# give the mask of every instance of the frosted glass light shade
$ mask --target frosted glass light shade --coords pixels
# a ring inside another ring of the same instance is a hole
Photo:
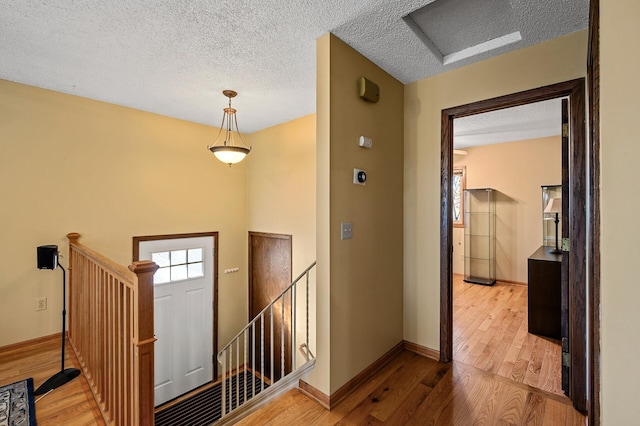
[[[222,162],[230,165],[235,164],[243,160],[250,151],[250,149],[248,148],[236,146],[226,146],[213,146],[208,149]]]

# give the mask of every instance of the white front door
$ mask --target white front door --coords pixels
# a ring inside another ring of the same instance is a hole
[[[212,342],[213,336],[213,276],[214,237],[187,238],[149,241],[141,241],[139,247],[139,260],[153,260],[160,266],[154,277],[154,332],[157,339],[155,346],[155,406],[159,405],[211,381],[213,356]]]

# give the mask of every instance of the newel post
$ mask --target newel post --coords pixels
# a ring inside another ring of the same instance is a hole
[[[137,275],[137,287],[135,291],[134,309],[136,313],[134,326],[135,368],[138,374],[134,375],[136,379],[134,397],[134,410],[138,410],[139,425],[154,425],[154,344],[155,340],[154,333],[154,310],[153,277],[158,267],[153,261],[135,261],[128,268]]]

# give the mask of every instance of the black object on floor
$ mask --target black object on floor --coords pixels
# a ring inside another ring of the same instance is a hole
[[[155,426],[190,426],[209,425],[221,418],[221,411],[222,389],[221,383],[216,383],[214,386],[172,406],[162,410],[155,414]],[[233,377],[231,381],[231,389],[229,389],[229,383],[227,380],[227,414],[229,411],[229,403],[233,409],[237,407],[236,390],[239,386],[240,391],[239,400],[241,406],[244,402],[244,393],[245,381],[248,380],[247,385],[247,394],[249,398],[252,394],[253,390],[251,380],[255,386],[255,395],[260,394],[261,379],[250,372],[243,371]],[[264,382],[264,390],[269,386]]]

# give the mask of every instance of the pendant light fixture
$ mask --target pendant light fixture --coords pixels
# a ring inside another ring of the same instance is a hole
[[[225,108],[219,132],[214,145],[207,147],[221,162],[231,165],[242,161],[251,150],[251,147],[247,147],[243,142],[238,128],[236,116],[236,110],[231,107],[231,99],[237,95],[237,92],[230,90],[224,90],[222,93],[229,98],[229,106]],[[221,143],[221,137],[224,128],[224,139]],[[239,144],[234,143],[236,138],[239,142]]]

